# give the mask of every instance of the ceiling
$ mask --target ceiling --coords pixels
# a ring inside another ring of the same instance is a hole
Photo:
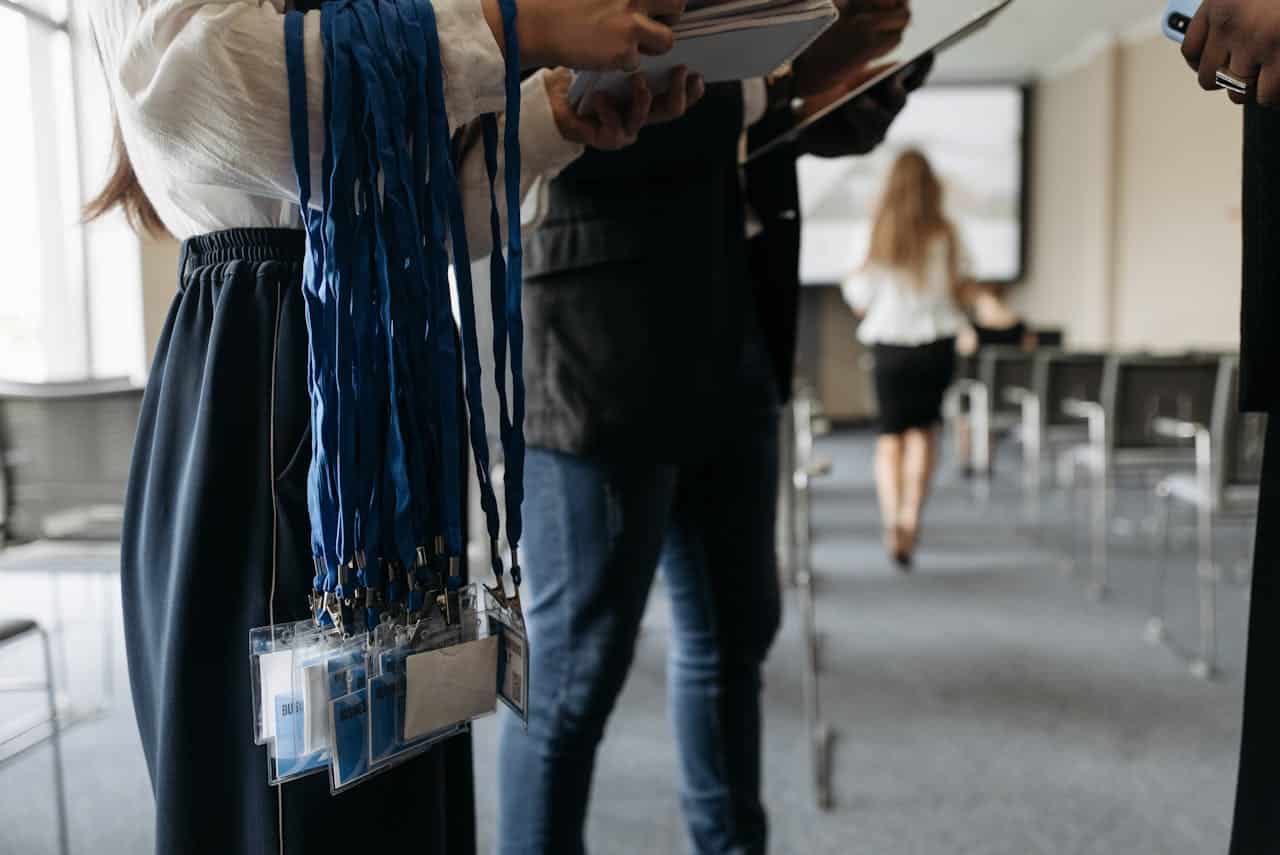
[[[985,30],[947,52],[940,63],[936,78],[952,80],[1031,80],[1109,35],[1124,36],[1139,31],[1148,17],[1152,35],[1157,35],[1165,0],[1016,0]],[[914,19],[900,52],[910,55],[993,4],[993,0],[911,0]]]

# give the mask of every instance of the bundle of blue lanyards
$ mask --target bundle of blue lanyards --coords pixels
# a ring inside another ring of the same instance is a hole
[[[307,379],[312,405],[312,457],[307,493],[316,573],[312,606],[316,619],[349,632],[373,628],[390,613],[418,615],[440,594],[461,586],[465,457],[462,434],[469,437],[500,595],[504,589],[498,504],[490,469],[467,235],[445,100],[441,54],[434,11],[428,0],[333,0],[322,5],[324,142],[318,201],[313,199],[302,13],[288,13],[285,26],[294,162],[307,237],[304,289],[310,348]],[[524,444],[524,395],[522,362],[519,121],[520,89],[515,0],[502,0],[507,89],[504,130],[492,114],[481,118],[490,189],[492,246],[490,262],[494,367],[505,468],[505,505],[512,580],[518,591]],[[505,259],[496,188],[500,131],[504,137],[504,178],[508,228]],[[506,382],[508,353],[511,372],[510,401]]]

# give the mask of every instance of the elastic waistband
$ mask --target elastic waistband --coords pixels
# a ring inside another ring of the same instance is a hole
[[[183,242],[179,269],[184,277],[193,270],[203,266],[234,261],[262,262],[267,261],[301,261],[305,251],[305,232],[299,229],[275,228],[241,228],[214,232],[190,238]]]

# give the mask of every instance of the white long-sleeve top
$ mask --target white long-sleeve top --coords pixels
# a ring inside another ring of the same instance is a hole
[[[284,0],[96,0],[87,7],[124,140],[139,181],[169,231],[179,239],[222,229],[241,227],[298,227],[297,189],[292,157],[283,19]],[[445,99],[452,129],[504,107],[504,60],[477,0],[434,0],[445,79]],[[522,194],[537,180],[554,176],[581,153],[581,146],[564,140],[555,123],[541,74],[524,81],[521,110]],[[303,20],[314,200],[319,204],[324,135],[323,99],[324,75],[319,12],[310,12]],[[473,257],[484,256],[489,250],[488,192],[482,152],[477,144],[466,152],[459,176]]]
[[[858,339],[867,345],[882,344],[901,346],[919,346],[957,335],[963,323],[963,316],[954,300],[949,240],[937,236],[929,242],[923,282],[918,282],[910,272],[877,264],[869,265],[849,276],[842,285],[842,293],[849,306],[863,318],[858,329]],[[957,274],[962,278],[968,278],[972,267],[969,254],[961,241],[957,246]]]

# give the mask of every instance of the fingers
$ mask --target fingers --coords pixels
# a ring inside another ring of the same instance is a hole
[[[640,53],[645,55],[654,56],[661,55],[669,52],[674,45],[675,38],[673,30],[668,26],[652,19],[642,14],[633,15],[634,28],[634,37]]]
[[[689,74],[686,66],[679,66],[672,72],[667,92],[662,96],[660,105],[654,109],[654,118],[659,121],[668,121],[684,114],[687,109]]]
[[[1184,58],[1192,70],[1199,70],[1202,55],[1206,46],[1210,30],[1208,18],[1208,5],[1202,5],[1194,16],[1183,41],[1182,52]]]
[[[862,29],[879,32],[904,30],[910,22],[912,17],[910,12],[904,8],[899,10],[866,12],[851,14],[847,19],[851,26],[857,26]]]
[[[1261,71],[1259,64],[1240,54],[1233,54],[1231,60],[1229,71],[1235,78],[1246,83],[1249,88],[1249,92],[1242,94],[1233,91],[1229,92],[1229,97],[1234,103],[1242,105],[1253,100],[1256,95],[1256,83]]]
[[[1219,70],[1227,67],[1231,60],[1230,50],[1220,31],[1215,28],[1210,33],[1199,62],[1198,71],[1198,77],[1200,85],[1205,91],[1213,91],[1220,88],[1217,82],[1216,75]]]
[[[597,132],[588,144],[596,148],[607,150],[616,150],[634,143],[638,129],[634,132],[629,131],[627,123],[610,97],[602,93],[597,93],[591,100],[590,109],[599,121]],[[642,105],[644,114],[648,114],[648,104]]]
[[[901,78],[896,76],[890,80],[888,85],[883,88],[883,92],[873,92],[867,94],[881,109],[895,115],[905,107],[910,94],[905,81]]]
[[[661,18],[673,20],[682,15],[685,9],[685,0],[639,0],[636,7],[651,18]]]
[[[685,87],[686,91],[685,102],[686,110],[690,109],[698,103],[702,99],[706,92],[706,86],[705,81],[701,74],[694,74],[689,77]]]
[[[623,129],[625,136],[633,140],[647,121],[653,101],[653,97],[645,76],[641,74],[636,74],[631,77],[631,96],[623,122]]]

